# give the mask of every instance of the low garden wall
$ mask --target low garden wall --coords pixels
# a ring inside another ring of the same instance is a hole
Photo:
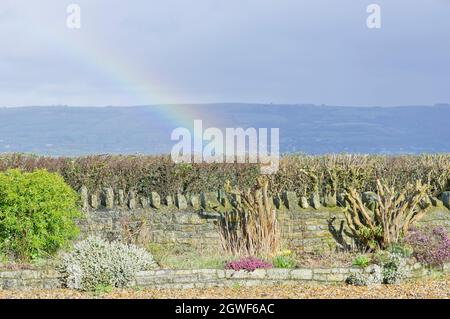
[[[232,209],[231,201],[220,192],[209,193],[189,196],[179,195],[162,198],[155,192],[146,197],[137,195],[133,193],[125,194],[120,191],[116,193],[111,189],[106,189],[101,193],[89,193],[86,188],[82,188],[81,197],[85,217],[79,221],[82,237],[89,235],[96,235],[113,240],[127,235],[140,229],[146,235],[148,240],[155,243],[173,243],[201,247],[218,247],[220,243],[218,228],[218,222],[221,217],[221,213]],[[348,235],[342,210],[336,197],[324,198],[314,196],[298,198],[294,192],[286,192],[274,198],[274,202],[283,240],[291,247],[296,247],[300,250],[307,251],[317,251],[323,249],[332,249],[351,245],[351,241]],[[450,233],[450,211],[447,207],[449,204],[444,196],[444,201],[435,199],[428,213],[421,223],[444,226]]]
[[[214,269],[172,270],[158,270],[139,272],[130,286],[145,288],[172,288],[176,289],[239,286],[248,286],[290,284],[302,282],[322,283],[326,284],[343,282],[350,274],[363,271],[359,268],[303,268],[301,269],[258,269],[252,272]],[[18,271],[0,271],[0,289],[28,289],[32,288],[49,289],[61,288],[59,273],[55,271],[20,270]],[[407,278],[419,278],[428,276],[432,271],[441,271],[446,274],[450,273],[450,264],[446,264],[439,270],[430,270],[417,263],[407,267]]]

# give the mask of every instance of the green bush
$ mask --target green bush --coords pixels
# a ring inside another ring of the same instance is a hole
[[[297,263],[293,257],[285,255],[279,255],[274,257],[272,263],[274,268],[295,268],[297,264]]]
[[[364,268],[368,266],[369,262],[369,260],[367,256],[363,255],[359,255],[352,261],[352,265],[355,266],[362,268]]]
[[[36,170],[30,173],[24,173],[18,170],[8,170],[0,175],[0,248],[2,252],[22,260],[28,260],[52,254],[77,234],[77,229],[73,220],[79,216],[77,206],[78,196],[64,181],[59,175],[42,170]]]

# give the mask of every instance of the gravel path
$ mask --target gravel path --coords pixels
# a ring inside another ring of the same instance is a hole
[[[400,285],[383,285],[375,287],[361,287],[349,286],[344,284],[330,285],[324,285],[300,284],[285,286],[261,287],[248,287],[197,289],[185,289],[181,290],[173,289],[116,289],[109,293],[99,295],[95,295],[91,293],[82,293],[75,291],[65,289],[51,290],[0,290],[0,299],[9,298],[55,298],[60,299],[73,298],[77,299],[82,298],[102,298],[139,299],[143,298],[147,299],[170,298],[168,299],[187,298],[217,298],[221,299],[232,298],[293,298],[295,299],[326,298],[429,298],[450,299],[450,276],[439,279],[432,279],[406,282]]]

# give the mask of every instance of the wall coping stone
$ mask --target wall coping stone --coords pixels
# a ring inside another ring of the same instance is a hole
[[[231,209],[230,204],[233,206],[241,199],[231,195],[227,195],[221,190],[196,194],[175,194],[167,196],[162,201],[162,196],[155,192],[150,192],[149,195],[139,195],[135,191],[131,191],[126,195],[123,189],[115,190],[112,188],[104,188],[100,192],[96,191],[90,192],[86,186],[82,186],[79,191],[81,200],[81,209],[86,210],[123,209],[131,210],[152,208],[157,210],[167,208],[173,211],[180,210],[191,209],[195,211],[201,210],[214,211],[222,211],[227,209]],[[326,194],[322,197],[318,192],[299,196],[293,191],[287,190],[280,194],[274,194],[273,199],[274,207],[278,210],[282,210],[293,211],[309,209],[324,209],[343,208],[343,206],[337,198],[337,194]],[[433,198],[432,207],[450,210],[450,192],[445,192],[437,198]]]

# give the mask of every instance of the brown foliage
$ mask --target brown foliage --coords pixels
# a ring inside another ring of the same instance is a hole
[[[259,173],[259,166],[251,164],[174,164],[168,156],[150,156],[132,155],[128,156],[110,155],[101,155],[72,158],[60,157],[56,158],[17,154],[0,155],[0,172],[10,168],[18,168],[28,171],[41,168],[60,173],[68,183],[77,191],[83,184],[93,192],[109,186],[116,190],[121,189],[127,192],[133,190],[145,195],[154,190],[164,196],[177,193],[188,194],[221,189],[227,180],[243,189],[254,186]],[[436,196],[450,189],[450,155],[390,156],[341,154],[318,156],[296,155],[283,156],[280,161],[280,168],[277,174],[270,175],[271,192],[280,193],[287,190],[294,191],[299,195],[306,195],[317,189],[319,193],[342,192],[348,187],[352,187],[359,191],[377,191],[376,179],[380,179],[398,189],[402,189],[409,183],[416,180],[421,180],[429,184],[431,195]]]
[[[279,240],[279,231],[276,217],[276,213],[268,193],[268,180],[259,177],[257,186],[252,190],[248,189],[247,191],[232,190],[230,184],[227,184],[225,188],[226,192],[234,197],[235,201],[235,210],[231,212],[225,212],[221,222],[220,233],[223,247],[226,252],[236,255],[259,256],[271,256],[278,250]]]

